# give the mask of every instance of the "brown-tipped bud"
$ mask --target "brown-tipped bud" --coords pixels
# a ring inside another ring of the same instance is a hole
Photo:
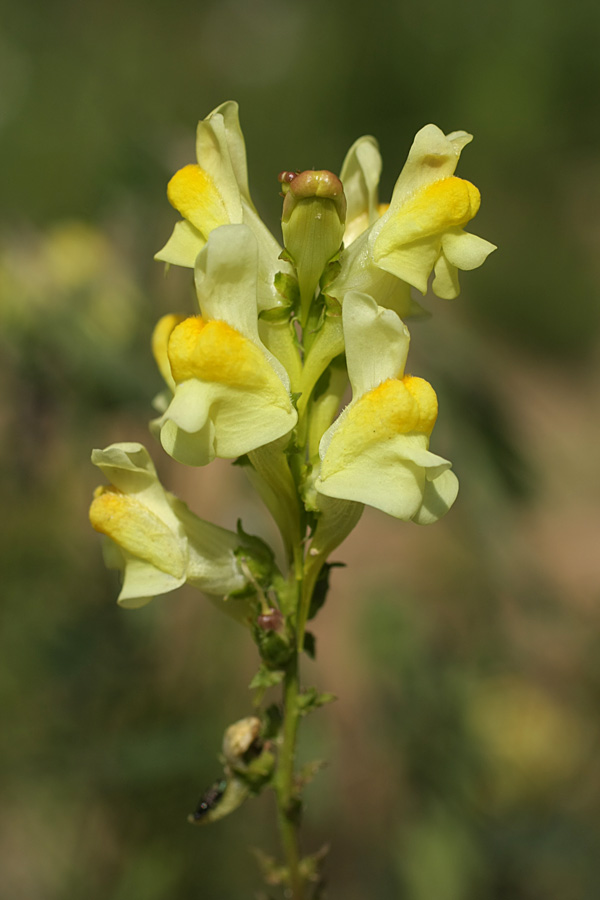
[[[278,180],[282,187],[282,195],[285,196],[289,189],[290,183],[298,176],[298,172],[284,170],[278,174]]]
[[[315,292],[325,268],[340,248],[344,232],[346,213],[346,201],[341,181],[332,172],[308,170],[296,175],[290,181],[288,172],[280,173],[280,180],[284,188],[284,198],[282,221],[282,228],[285,247],[295,266],[300,290],[301,304],[300,318],[302,325],[306,326]]]
[[[257,620],[257,624],[261,630],[268,632],[273,630],[278,632],[282,630],[284,620],[282,614],[279,610],[273,608],[268,610],[268,612],[258,615]]]
[[[282,172],[279,177],[280,183],[288,185],[283,211],[283,222],[287,222],[295,206],[298,201],[317,197],[330,200],[335,204],[341,224],[345,224],[346,214],[346,200],[341,181],[335,174],[327,170],[307,170],[301,173]]]

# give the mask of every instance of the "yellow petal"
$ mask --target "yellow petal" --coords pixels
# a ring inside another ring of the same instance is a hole
[[[224,202],[214,182],[208,173],[196,164],[189,164],[174,174],[168,185],[167,193],[170,203],[193,225],[207,238],[213,229],[229,222]]]
[[[182,577],[185,571],[185,556],[180,541],[169,527],[147,507],[130,496],[109,488],[96,493],[90,509],[90,522],[95,530],[110,537],[116,543],[135,557],[150,563],[160,570],[177,578]]]
[[[173,330],[169,341],[168,352],[173,376],[176,384],[194,378],[207,382],[214,382],[255,391],[263,389],[270,385],[275,386],[278,394],[285,388],[259,348],[225,322],[215,320],[206,322],[200,317],[193,317],[185,320]]]
[[[425,380],[421,378],[408,375],[403,378],[402,383],[412,396],[416,403],[418,408],[418,422],[414,429],[417,432],[430,435],[437,419],[438,411],[437,395],[431,385]]]
[[[369,452],[372,446],[384,443],[398,435],[415,434],[430,437],[437,415],[437,399],[433,388],[423,379],[407,376],[403,380],[389,379],[364,395],[349,408],[332,437],[323,461],[321,477],[325,481],[333,472],[344,468],[356,457]]]
[[[390,251],[393,247],[411,242],[429,236],[439,234],[450,228],[463,226],[475,216],[480,206],[480,194],[477,188],[468,181],[453,176],[432,183],[417,192],[398,208],[390,217],[382,229],[375,246],[375,255],[376,259]]]
[[[180,219],[175,225],[171,236],[162,249],[155,254],[155,260],[176,265],[193,268],[198,254],[206,244],[206,239],[200,231],[186,219]]]
[[[170,364],[167,351],[169,338],[175,327],[182,321],[183,317],[175,314],[167,314],[161,318],[155,327],[152,337],[152,351],[160,372],[165,381],[173,391],[175,387],[175,383],[172,376]]]

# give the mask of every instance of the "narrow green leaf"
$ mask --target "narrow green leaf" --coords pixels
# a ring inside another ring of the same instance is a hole
[[[299,714],[304,716],[318,708],[334,701],[338,698],[330,692],[318,693],[317,689],[313,687],[306,690],[298,696],[298,706]]]
[[[304,635],[303,647],[304,651],[310,658],[314,660],[316,656],[316,639],[315,635],[311,632],[306,631]]]
[[[285,673],[281,670],[271,670],[262,664],[258,671],[250,683],[249,688],[252,689],[266,689],[277,685],[283,680]]]

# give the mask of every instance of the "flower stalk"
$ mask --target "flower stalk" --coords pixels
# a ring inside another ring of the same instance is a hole
[[[438,410],[436,392],[426,380],[405,373],[411,335],[403,319],[422,311],[412,292],[432,290],[446,300],[459,294],[458,273],[481,265],[494,246],[464,230],[479,208],[479,191],[453,174],[470,135],[427,125],[417,134],[388,205],[378,202],[381,161],[374,137],[358,138],[348,153],[339,176],[325,170],[281,173],[283,247],[261,220],[250,196],[244,142],[236,104],[228,101],[215,109],[197,128],[197,162],[184,167],[169,181],[168,199],[182,217],[156,259],[192,270],[198,303],[195,311],[161,318],[151,345],[166,388],[153,402],[158,413],[149,428],[171,459],[187,466],[205,466],[218,457],[240,464],[281,532],[285,566],[280,570],[275,552],[259,537],[207,523],[161,485],[150,456],[142,444],[122,443],[94,451],[92,459],[110,483],[97,489],[90,511],[91,525],[104,536],[107,564],[122,571],[121,606],[136,608],[187,583],[205,594],[242,624],[256,644],[260,665],[249,687],[255,691],[254,713],[225,729],[222,776],[205,792],[189,821],[201,826],[222,818],[265,789],[274,790],[284,860],[259,855],[266,882],[281,887],[287,900],[311,900],[319,895],[324,850],[303,857],[300,849],[301,791],[309,776],[295,771],[300,719],[336,698],[300,684],[301,654],[315,655],[315,638],[306,628],[326,600],[332,554],[355,528],[366,504],[401,520],[430,525],[447,513],[457,497],[458,483],[450,462],[429,449]],[[264,701],[279,687],[282,702]],[[347,387],[353,392],[349,404],[341,408]]]
[[[303,900],[304,894],[303,880],[300,869],[300,860],[299,833],[301,806],[294,787],[296,749],[299,718],[298,708],[299,676],[298,653],[294,652],[286,668],[283,689],[283,718],[282,737],[275,780],[278,811],[278,819],[282,845],[289,874],[289,882],[292,893],[293,900]]]

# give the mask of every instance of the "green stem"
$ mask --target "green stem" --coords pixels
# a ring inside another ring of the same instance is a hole
[[[287,669],[284,684],[284,711],[283,740],[279,756],[277,780],[278,817],[282,843],[290,876],[290,884],[293,900],[303,900],[304,894],[303,880],[299,869],[300,857],[298,834],[300,807],[300,802],[294,787],[294,769],[298,723],[298,708],[297,701],[299,689],[298,666],[298,656],[295,654]]]
[[[304,900],[304,882],[300,869],[300,855],[298,834],[300,814],[300,800],[294,782],[295,759],[299,717],[298,697],[299,691],[299,654],[295,651],[286,668],[283,689],[283,718],[282,741],[278,757],[278,765],[276,777],[276,788],[279,826],[282,844],[290,877],[291,900]],[[295,549],[295,558],[294,573],[296,585],[296,613],[298,610],[302,594],[303,560],[302,546],[298,545]]]
[[[302,652],[304,645],[304,637],[309,614],[312,595],[321,566],[320,564],[309,586],[309,589],[302,592],[298,608],[297,625],[297,649],[298,653]]]

